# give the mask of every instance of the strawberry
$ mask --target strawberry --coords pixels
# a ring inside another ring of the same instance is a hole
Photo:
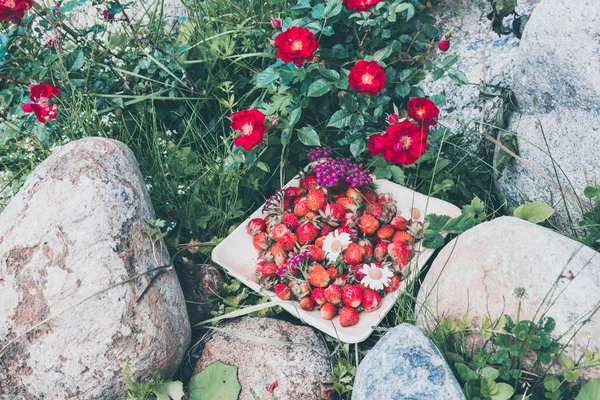
[[[282,253],[285,253],[285,249],[283,245],[280,243],[275,243],[269,248],[268,253],[269,253],[274,257]]]
[[[337,229],[338,233],[346,233],[352,238],[356,238],[357,235],[356,232],[351,229],[342,227]]]
[[[293,213],[289,212],[285,212],[282,216],[282,223],[287,227],[291,229],[293,229],[297,226],[298,222],[298,217]]]
[[[343,327],[347,327],[355,325],[359,322],[359,316],[358,312],[355,308],[349,307],[343,307],[340,311],[340,325]]]
[[[291,291],[289,287],[287,285],[283,284],[276,284],[274,289],[277,296],[279,298],[283,300],[286,300],[290,299],[291,295]]]
[[[306,196],[306,199],[309,210],[313,211],[317,211],[322,210],[327,204],[327,194],[321,189],[311,189]]]
[[[325,206],[325,208],[322,213],[324,217],[334,220],[340,220],[344,217],[345,213],[344,208],[343,206],[337,203],[330,203]]]
[[[407,244],[403,242],[397,242],[395,243],[390,243],[388,246],[387,250],[390,255],[393,259],[401,258],[403,259],[407,259],[409,254],[409,250]]]
[[[381,298],[378,292],[370,289],[365,289],[363,295],[363,302],[362,304],[365,310],[366,311],[371,312],[379,308],[381,304]]]
[[[315,244],[314,245],[322,249],[324,240],[326,239],[326,236],[321,236],[315,240]]]
[[[283,266],[287,261],[287,255],[284,253],[278,253],[274,258],[275,264],[279,267]]]
[[[252,236],[254,236],[261,232],[265,231],[265,221],[261,218],[255,218],[251,220],[247,224],[246,228],[248,233]]]
[[[334,228],[327,224],[323,224],[320,231],[319,235],[322,236],[326,236],[333,231],[334,231]]]
[[[321,288],[316,288],[312,290],[311,294],[311,298],[315,304],[321,306],[327,302],[325,295],[325,289]]]
[[[362,280],[366,275],[359,271],[362,269],[364,264],[356,264],[358,265],[354,265],[351,267],[351,271],[354,273],[355,277],[359,280]]]
[[[311,298],[309,297],[305,297],[300,300],[300,307],[304,310],[308,311],[312,311],[314,309],[315,305],[315,304]]]
[[[344,212],[355,212],[356,210],[356,203],[351,198],[347,197],[340,197],[334,202],[344,207]]]
[[[390,243],[386,241],[380,241],[376,246],[373,253],[374,259],[378,261],[382,261],[387,256],[388,252],[388,247]]]
[[[318,217],[318,214],[312,211],[308,211],[305,217],[308,220],[313,220]]]
[[[304,222],[299,224],[296,230],[296,234],[298,237],[298,241],[301,245],[305,245],[314,242],[317,237],[319,233],[317,227],[312,223],[308,222]]]
[[[293,213],[298,217],[303,217],[307,214],[308,210],[308,206],[306,202],[307,201],[299,201],[294,207]]]
[[[336,306],[331,303],[326,303],[321,306],[320,313],[322,318],[326,320],[331,320],[336,314]]]
[[[291,287],[292,294],[297,298],[300,299],[307,296],[310,292],[310,285],[306,282],[294,281]]]
[[[383,226],[378,230],[376,234],[379,239],[383,240],[390,239],[393,235],[395,232],[395,228],[390,225],[386,225],[384,226]]]
[[[371,203],[366,205],[365,212],[366,213],[373,216],[378,219],[381,217],[383,210],[383,205],[379,203]]]
[[[296,234],[289,232],[284,235],[283,236],[279,242],[281,244],[284,246],[285,250],[290,251],[294,249],[298,239]]]
[[[293,203],[293,199],[292,198],[288,198],[284,197],[283,200],[283,208],[286,209],[290,208]]]
[[[342,275],[335,279],[335,280],[333,284],[341,287],[345,286],[347,283],[347,275]]]
[[[407,219],[402,216],[396,216],[392,219],[391,224],[392,226],[399,231],[404,231],[407,229],[409,222]]]
[[[291,186],[290,186],[285,189],[284,194],[284,198],[292,198],[300,196],[304,193],[304,189],[299,187]]]
[[[389,284],[385,287],[385,291],[390,292],[394,292],[399,288],[401,280],[400,279],[398,275],[394,275],[390,280]]]
[[[373,256],[373,248],[371,244],[370,243],[366,243],[366,244],[361,247],[363,247],[365,251],[365,255],[363,256],[363,260],[365,260],[367,262],[371,261],[371,260]]]
[[[268,240],[267,233],[263,232],[261,232],[254,236],[252,240],[254,248],[258,250],[259,251],[263,251],[268,248]]]
[[[286,225],[280,223],[273,226],[270,233],[273,238],[274,239],[279,242],[283,237],[286,234],[290,232]]]
[[[361,246],[354,242],[349,244],[347,248],[343,251],[344,261],[348,264],[357,264],[361,262],[364,255],[365,251]]]
[[[337,279],[340,275],[337,270],[336,267],[332,266],[328,266],[327,271],[331,279],[333,280]]]
[[[308,272],[308,281],[312,286],[316,287],[325,288],[329,283],[330,279],[329,275],[322,265],[317,263],[314,263]]]
[[[407,232],[402,231],[398,231],[396,232],[395,232],[392,238],[392,242],[397,243],[411,243],[414,241],[414,237],[412,236]]]
[[[373,216],[369,214],[364,214],[359,220],[359,227],[361,231],[365,234],[370,235],[374,234],[378,229],[380,225],[379,221]]]
[[[363,297],[363,290],[357,285],[348,285],[343,288],[342,293],[342,297],[343,303],[347,306],[356,308],[362,303]]]
[[[316,178],[314,175],[310,174],[306,174],[302,180],[301,179],[300,184],[301,188],[307,189],[307,190],[315,188],[317,185]]]
[[[259,274],[263,277],[268,277],[273,276],[276,274],[278,267],[275,263],[271,262],[258,262],[256,265],[256,272]]]
[[[363,196],[367,203],[373,204],[378,202],[378,196],[376,192],[371,190],[365,190],[364,189]]]
[[[337,285],[331,285],[325,289],[324,292],[324,296],[326,301],[333,304],[337,304],[341,303],[342,297],[342,289]]]
[[[350,198],[357,204],[361,203],[362,201],[363,196],[362,196],[361,192],[354,188],[348,188],[345,193],[346,197]]]
[[[325,260],[326,256],[325,252],[320,248],[314,245],[307,247],[307,249],[310,254],[310,258],[314,261],[321,261]]]

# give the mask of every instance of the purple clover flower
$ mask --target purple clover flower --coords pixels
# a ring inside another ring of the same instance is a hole
[[[262,209],[262,212],[267,212],[274,203],[280,200],[280,197],[283,192],[282,188],[275,191],[275,192],[271,197],[267,199]]]
[[[310,161],[314,161],[318,160],[322,158],[329,158],[333,154],[333,150],[323,147],[315,147],[310,150],[306,158]]]
[[[282,276],[288,271],[294,272],[298,269],[298,265],[302,263],[305,260],[309,258],[310,254],[307,250],[305,250],[289,258],[288,261],[277,270],[277,276]]]
[[[341,157],[335,158],[326,157],[320,159],[317,163],[312,166],[318,184],[327,187],[334,187],[342,181],[344,181],[352,187],[361,187],[373,182],[369,172],[365,170],[361,164],[352,163],[350,159]]]

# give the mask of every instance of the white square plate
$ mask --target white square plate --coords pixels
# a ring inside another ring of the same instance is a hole
[[[225,268],[228,273],[252,289],[265,294],[287,311],[304,322],[346,343],[358,343],[366,340],[392,307],[399,296],[404,292],[411,281],[415,279],[435,250],[429,249],[421,249],[420,242],[415,242],[416,252],[408,266],[410,272],[408,277],[403,280],[398,290],[383,297],[381,306],[378,310],[371,312],[361,312],[359,324],[349,327],[341,327],[338,316],[329,321],[321,318],[319,310],[307,311],[300,308],[297,301],[283,301],[276,297],[274,293],[261,287],[258,283],[255,276],[255,267],[258,254],[252,243],[252,237],[246,232],[246,226],[249,220],[258,217],[264,217],[262,206],[239,226],[212,251],[212,259]],[[447,202],[421,194],[387,180],[375,180],[377,193],[391,193],[395,200],[399,210],[415,207],[421,211],[420,222],[428,214],[448,215],[453,218],[462,214],[459,208]],[[299,181],[296,177],[285,186],[298,185]]]

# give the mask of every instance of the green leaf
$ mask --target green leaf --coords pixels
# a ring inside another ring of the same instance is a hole
[[[389,168],[392,175],[393,181],[401,185],[404,185],[405,181],[405,175],[403,170],[399,167],[395,165],[393,165]]]
[[[576,381],[579,377],[579,373],[578,371],[570,370],[566,370],[568,371],[564,371],[563,375],[566,381],[568,382],[572,382]]]
[[[481,394],[484,396],[490,397],[498,392],[498,384],[491,377],[487,376],[483,376],[480,381],[481,390]]]
[[[497,386],[497,393],[493,394],[490,396],[492,400],[506,400],[510,399],[513,395],[514,394],[514,390],[512,386],[505,383],[498,383]]]
[[[337,110],[331,117],[327,126],[329,126],[337,128],[343,128],[348,126],[350,122],[352,114],[352,113],[347,111],[341,110]]]
[[[359,154],[363,152],[366,147],[366,143],[364,139],[363,138],[359,138],[357,139],[351,143],[350,148],[351,153],[354,157],[358,157]]]
[[[319,97],[325,95],[330,90],[331,86],[331,84],[327,81],[323,79],[319,79],[313,82],[312,82],[308,88],[308,92],[307,93],[308,97]]]
[[[291,111],[289,118],[289,123],[290,127],[292,127],[299,121],[302,114],[302,110],[301,107],[298,107]]]
[[[324,16],[327,18],[331,18],[336,16],[341,13],[342,7],[342,2],[339,0],[329,0],[324,10]]]
[[[435,231],[428,229],[424,231],[423,236],[423,246],[426,248],[434,249],[443,246],[444,242],[444,238],[438,233]]]
[[[555,212],[550,206],[544,203],[538,202],[533,202],[535,203],[525,204],[520,206],[514,210],[514,216],[521,219],[537,224],[545,221],[552,216]]]
[[[375,52],[373,56],[374,60],[378,61],[379,62],[384,60],[392,54],[392,47],[393,46],[389,45]]]
[[[497,379],[499,375],[499,371],[497,369],[490,367],[485,367],[481,370],[481,374],[484,376],[488,376],[494,380],[496,380]]]
[[[457,70],[453,70],[448,73],[448,76],[456,83],[460,85],[470,84],[469,83],[468,79],[464,72]]]
[[[172,381],[164,384],[158,387],[153,391],[156,396],[157,400],[181,400],[185,394],[183,390],[183,383],[179,381]]]
[[[591,199],[600,196],[600,186],[596,187],[589,186],[584,189],[584,196]]]
[[[428,222],[428,229],[432,230],[437,232],[442,231],[443,228],[450,219],[450,216],[446,215],[431,214],[427,214],[424,221]]]
[[[446,69],[454,65],[458,60],[458,56],[456,55],[448,55],[442,60],[441,65],[442,67]]]
[[[559,388],[561,383],[557,376],[550,376],[545,379],[543,384],[545,389],[549,391],[550,392],[554,392]]]
[[[377,179],[389,179],[393,176],[388,166],[379,166],[378,168],[377,166],[373,172],[373,173]]]
[[[65,58],[65,66],[68,71],[71,72],[80,70],[83,66],[85,61],[84,53],[80,50],[75,50],[67,55]]]
[[[444,104],[446,100],[446,96],[442,95],[433,95],[428,98],[437,106],[440,106]]]
[[[284,146],[288,144],[290,140],[292,132],[292,130],[290,129],[285,129],[282,131],[281,138],[281,142]]]
[[[552,332],[556,325],[554,318],[550,317],[544,317],[543,322],[543,330],[547,332]]]
[[[241,390],[241,386],[237,378],[237,367],[224,364],[218,361],[211,364],[198,374],[194,375],[190,381],[190,400],[237,400]]]
[[[473,227],[474,223],[474,218],[472,215],[462,214],[460,216],[452,219],[448,221],[445,225],[442,230],[450,233],[459,234]]]
[[[457,363],[454,365],[462,381],[466,381],[478,379],[478,374],[466,365],[462,363]]]
[[[517,136],[509,132],[503,132],[499,138],[500,142],[507,148],[512,151],[516,154],[518,154]],[[495,162],[495,167],[499,174],[502,174],[507,164],[513,159],[512,155],[511,155],[502,149],[500,149],[496,157]]]
[[[596,400],[600,399],[600,379],[595,379],[583,385],[577,396],[574,400]]]
[[[263,88],[273,83],[279,79],[279,73],[273,68],[269,67],[264,70],[256,75],[256,86],[259,88]]]
[[[409,95],[411,88],[410,84],[407,82],[402,82],[395,87],[395,93],[400,97],[405,97]]]
[[[563,353],[558,356],[557,359],[559,363],[563,368],[568,369],[574,368],[575,364],[573,358]]]
[[[319,137],[316,131],[311,127],[304,127],[299,129],[298,130],[298,135],[299,139],[304,145],[309,146],[321,146],[320,142]]]

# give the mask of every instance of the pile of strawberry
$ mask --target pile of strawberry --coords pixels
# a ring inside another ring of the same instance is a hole
[[[263,210],[266,214],[266,218],[256,218],[249,221],[247,231],[253,238],[253,245],[259,252],[256,265],[256,273],[263,287],[273,290],[279,298],[284,300],[297,299],[301,308],[308,311],[319,308],[322,319],[329,320],[339,313],[341,326],[348,327],[358,323],[360,310],[370,312],[379,308],[382,296],[398,289],[402,276],[402,272],[412,256],[412,244],[419,233],[422,224],[412,218],[418,218],[418,210],[412,209],[408,218],[398,214],[397,206],[390,194],[377,194],[371,185],[355,188],[342,181],[331,187],[323,187],[311,169],[302,174],[299,186],[289,186],[268,200]]]

